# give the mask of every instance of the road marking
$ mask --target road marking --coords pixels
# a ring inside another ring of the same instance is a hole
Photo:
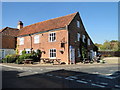
[[[54,76],[51,74],[45,74],[48,76]]]
[[[83,83],[87,83],[89,82],[78,80],[76,80],[76,82]]]
[[[63,78],[60,76],[55,76],[55,77],[59,78]]]
[[[69,77],[75,79],[79,79],[77,77],[73,76],[69,76]]]
[[[107,76],[99,75],[97,76],[102,77],[110,79],[114,79],[119,76],[114,77],[112,76]]]
[[[107,83],[101,83],[99,84],[108,85],[108,83]]]
[[[116,85],[114,86],[120,88],[120,86],[118,85]]]
[[[104,86],[93,83],[91,83],[91,85],[101,87],[106,87]]]
[[[75,80],[73,79],[68,77],[64,79],[71,80]]]

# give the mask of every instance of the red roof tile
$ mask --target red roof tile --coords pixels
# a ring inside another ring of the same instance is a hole
[[[69,24],[77,13],[72,13],[74,14],[71,14],[64,16],[52,19],[40,22],[30,25],[29,25],[25,27],[20,30],[18,36],[24,35],[31,34],[39,32],[46,31],[50,30],[64,27]]]
[[[2,35],[6,35],[16,37],[18,34],[19,29],[15,28],[6,27],[2,29],[1,28],[0,33],[2,33]]]

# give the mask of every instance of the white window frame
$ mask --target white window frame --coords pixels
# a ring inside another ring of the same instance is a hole
[[[57,51],[54,47],[53,49],[49,49],[49,56],[51,59],[55,59],[56,57],[56,53]],[[53,57],[52,55],[53,53]],[[55,51],[54,52],[54,50],[55,50]]]
[[[80,41],[80,33],[77,33],[77,41]]]
[[[19,38],[19,45],[24,45],[24,38],[22,37],[23,38]]]
[[[31,53],[31,49],[24,49],[26,50],[26,54]]]
[[[77,27],[80,28],[80,22],[81,21],[77,20]]]
[[[19,55],[22,55],[22,51],[24,50],[19,50]]]
[[[56,33],[54,32],[50,32],[49,35],[49,42],[55,42],[56,40]]]
[[[37,44],[38,44],[40,40],[39,41],[40,37],[39,35],[35,35],[34,38],[34,43]]]
[[[78,57],[81,57],[80,50],[78,47]]]
[[[90,45],[90,39],[88,37],[88,45]]]
[[[83,35],[82,39],[85,44],[85,35]]]

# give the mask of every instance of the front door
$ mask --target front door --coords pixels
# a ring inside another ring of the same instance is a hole
[[[70,64],[75,64],[75,48],[71,46],[70,47]]]

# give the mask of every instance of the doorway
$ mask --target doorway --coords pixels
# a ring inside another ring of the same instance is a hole
[[[75,64],[75,48],[72,46],[69,47],[70,55],[70,64]]]

